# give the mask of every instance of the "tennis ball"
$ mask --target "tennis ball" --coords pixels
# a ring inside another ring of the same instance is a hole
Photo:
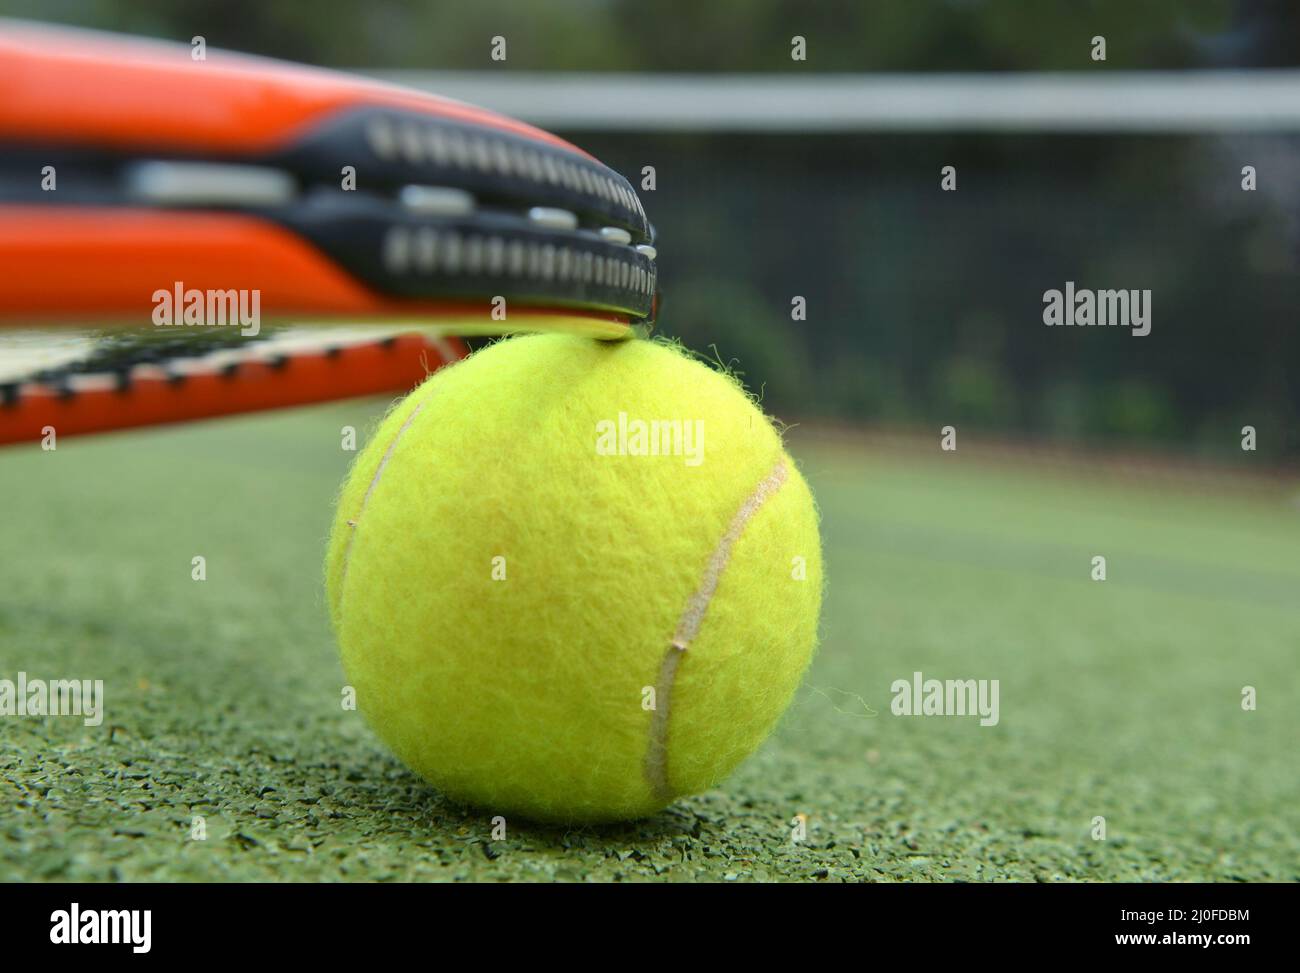
[[[505,339],[437,372],[390,412],[356,460],[339,498],[326,564],[329,606],[347,677],[367,721],[403,762],[451,798],[495,812],[569,823],[641,817],[717,783],[760,743],[786,707],[814,650],[823,581],[814,499],[775,429],[733,380],[665,344],[642,340],[610,342],[553,334]]]

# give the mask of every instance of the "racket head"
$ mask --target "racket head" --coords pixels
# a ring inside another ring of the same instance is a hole
[[[198,291],[257,290],[268,322],[302,319],[453,321],[477,333],[558,326],[614,338],[653,323],[657,288],[653,229],[628,181],[563,139],[490,111],[363,78],[209,49],[199,61],[183,46],[9,21],[0,29],[0,73],[10,80],[0,107],[0,259],[12,272],[0,290],[0,323],[148,323],[159,293],[178,285]]]

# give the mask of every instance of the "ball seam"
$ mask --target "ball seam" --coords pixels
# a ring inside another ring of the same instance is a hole
[[[394,436],[387,448],[368,486],[355,515],[345,521],[349,531],[345,538],[338,587],[339,594],[337,610],[341,614],[346,580],[354,538],[362,515],[392,456],[403,435],[423,409],[425,403],[421,402],[415,407]]]
[[[655,691],[655,701],[644,765],[645,776],[655,798],[666,803],[676,796],[669,783],[668,740],[672,693],[680,663],[687,650],[698,634],[722,576],[730,562],[732,550],[747,526],[763,505],[788,480],[789,468],[783,455],[772,470],[759,482],[734,515],[707,562],[700,584],[689,598],[661,664]]]

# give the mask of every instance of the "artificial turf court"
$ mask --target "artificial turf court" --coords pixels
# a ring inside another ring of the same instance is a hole
[[[829,579],[821,651],[779,732],[723,786],[640,823],[569,830],[510,821],[506,841],[491,841],[489,817],[447,804],[388,755],[357,714],[339,708],[342,677],[326,621],[320,568],[333,497],[351,455],[338,448],[342,425],[368,430],[385,404],[369,400],[292,413],[61,442],[54,454],[28,447],[0,451],[4,557],[0,564],[0,677],[103,678],[107,713],[99,728],[73,718],[0,718],[0,878],[12,880],[1266,880],[1300,880],[1300,694],[1294,674],[1300,642],[1300,508],[1282,485],[1227,493],[990,460],[975,449],[926,454],[794,429],[789,440],[821,503]],[[892,716],[890,684],[919,670],[927,677],[1000,680],[1000,723],[982,728],[974,718]],[[1108,557],[1109,581],[1089,580],[1093,555]],[[208,581],[190,580],[194,555],[207,557]],[[1242,686],[1257,687],[1258,710],[1242,711]],[[807,815],[807,840],[791,841],[791,820]],[[206,840],[192,839],[195,815],[206,821]],[[1106,840],[1092,838],[1095,817],[1106,818]]]

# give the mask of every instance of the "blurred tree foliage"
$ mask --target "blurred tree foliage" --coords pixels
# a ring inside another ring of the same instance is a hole
[[[1300,48],[1300,10],[1283,0],[1145,0],[1033,3],[1020,0],[837,0],[822,2],[787,0],[363,0],[0,0],[1,13],[185,40],[201,34],[213,45],[332,66],[443,69],[489,69],[489,38],[499,34],[508,38],[509,68],[522,70],[831,72],[939,70],[1065,70],[1090,67],[1088,41],[1097,34],[1107,37],[1109,68],[1177,68],[1231,61],[1243,52],[1272,63],[1293,63]],[[790,39],[797,34],[808,39],[807,62],[790,60]]]

